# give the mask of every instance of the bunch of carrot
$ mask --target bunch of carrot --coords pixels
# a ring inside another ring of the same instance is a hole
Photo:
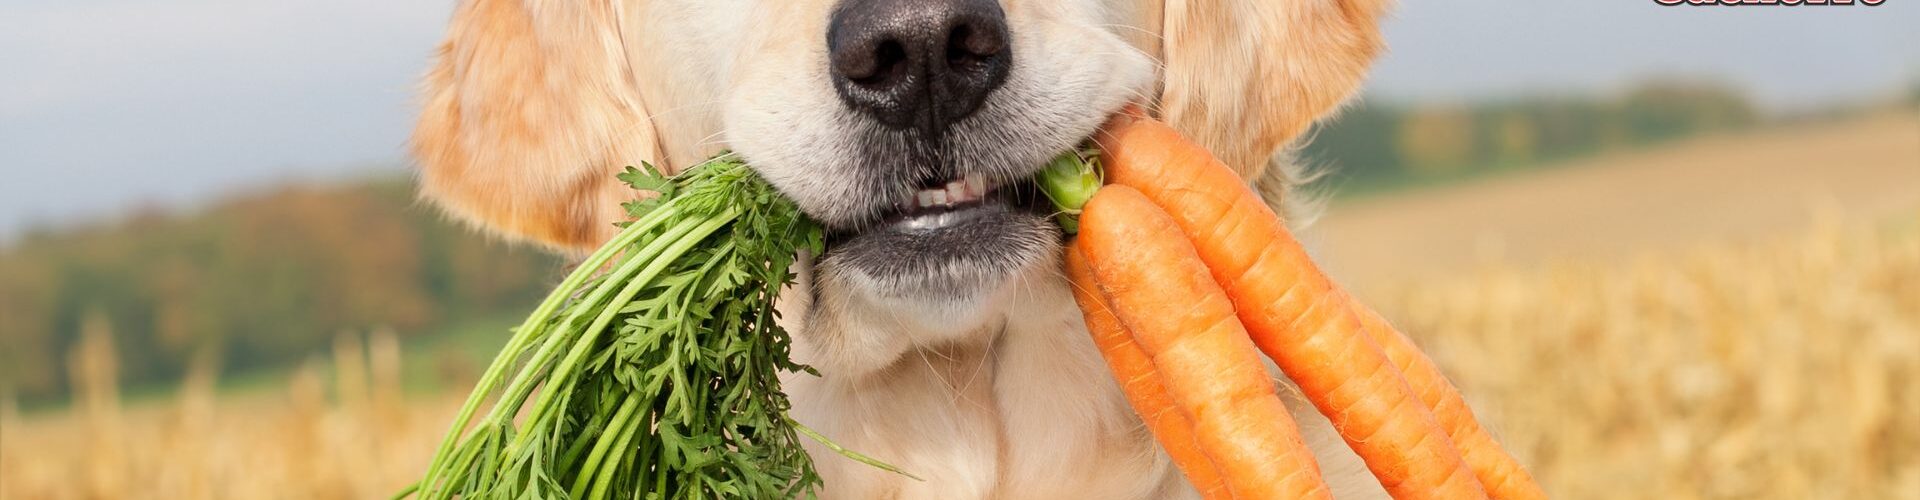
[[[1106,183],[1081,207],[1056,195],[1054,202],[1079,210],[1078,237],[1067,253],[1068,269],[1089,329],[1131,403],[1188,479],[1209,499],[1331,498],[1329,492],[1257,353],[1266,353],[1324,415],[1390,494],[1397,499],[1452,498],[1536,499],[1545,496],[1525,470],[1479,425],[1456,389],[1412,342],[1373,311],[1354,300],[1316,268],[1282,222],[1232,170],[1164,124],[1130,113],[1114,119],[1097,138]]]

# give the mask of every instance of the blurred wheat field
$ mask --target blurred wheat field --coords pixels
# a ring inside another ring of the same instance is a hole
[[[311,362],[293,374],[284,391],[222,399],[215,393],[211,364],[197,359],[175,400],[122,409],[115,397],[113,347],[103,327],[89,327],[69,363],[81,388],[71,411],[23,418],[14,411],[0,418],[0,499],[348,499],[387,498],[414,479],[433,451],[458,401],[439,398],[405,402],[400,391],[399,346],[391,334],[379,332],[367,337],[345,332],[337,338],[330,370]]]
[[[1825,223],[1803,236],[1645,257],[1629,263],[1563,263],[1535,269],[1490,268],[1468,276],[1376,291],[1372,299],[1446,367],[1480,414],[1558,499],[1724,498],[1920,498],[1920,267],[1920,214],[1892,223]],[[369,349],[354,334],[340,336],[330,377],[313,365],[296,375],[285,393],[219,401],[204,370],[195,370],[176,402],[120,409],[111,383],[112,349],[105,335],[89,333],[71,361],[84,389],[73,411],[24,417],[10,411],[0,419],[0,497],[8,499],[203,498],[382,498],[413,479],[439,438],[454,400],[399,402],[398,349],[390,336],[374,335]]]
[[[1493,268],[1463,278],[1380,291],[1374,300],[1442,364],[1485,419],[1558,498],[1780,498],[1920,498],[1920,272],[1920,216],[1885,227],[1823,224],[1809,236],[1767,243],[1716,247],[1678,255],[1648,256],[1628,264],[1558,264],[1532,270]]]

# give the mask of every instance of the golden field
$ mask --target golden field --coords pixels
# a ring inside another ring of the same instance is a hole
[[[1833,225],[1796,238],[1699,250],[1614,264],[1567,263],[1534,270],[1488,269],[1468,276],[1373,294],[1446,369],[1482,416],[1558,498],[1740,498],[1819,499],[1920,498],[1920,359],[1920,212],[1890,227]]]
[[[71,412],[22,417],[12,408],[0,409],[0,499],[346,499],[387,498],[418,476],[459,402],[446,397],[403,401],[400,380],[400,348],[391,334],[340,334],[328,369],[318,362],[301,367],[280,390],[222,398],[215,391],[210,369],[197,365],[174,399],[123,408],[111,379],[115,365],[111,340],[89,331],[68,361],[81,388]]]
[[[1920,348],[1920,182],[1920,132],[1920,121],[1907,116],[1866,120],[1823,132],[1775,131],[1689,142],[1658,151],[1611,156],[1561,170],[1337,206],[1316,235],[1334,270],[1423,344],[1455,380],[1484,420],[1557,498],[1920,498]],[[223,399],[214,389],[214,368],[199,369],[170,400],[123,406],[113,382],[114,349],[98,324],[67,362],[81,388],[73,409],[25,414],[0,400],[0,500],[88,498],[383,498],[413,478],[438,440],[458,395],[402,395],[400,345],[389,335],[343,334],[329,364],[304,367],[280,390]],[[1827,209],[1809,210],[1815,179],[1829,186]],[[1820,158],[1824,169],[1785,169],[1786,160]],[[1850,132],[1884,134],[1887,141],[1860,141]],[[1700,200],[1719,200],[1712,209],[1690,207]],[[1480,232],[1487,227],[1519,228],[1513,233]]]

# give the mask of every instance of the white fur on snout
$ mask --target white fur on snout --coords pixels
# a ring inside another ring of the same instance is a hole
[[[851,224],[915,195],[914,190],[898,186],[902,171],[929,167],[904,164],[864,165],[867,155],[895,147],[873,139],[879,125],[842,103],[828,76],[827,50],[817,35],[824,33],[829,16],[792,5],[770,5],[756,10],[754,26],[781,26],[781,29],[750,30],[743,42],[753,60],[733,66],[731,85],[723,105],[723,135],[727,143],[809,213],[831,224]],[[968,155],[952,161],[987,161],[993,185],[1016,182],[1042,167],[1049,158],[1073,147],[1093,132],[1113,110],[1153,90],[1154,62],[1102,25],[1107,15],[1095,1],[1021,2],[1006,6],[1013,62],[1006,81],[972,115],[955,124],[949,146]]]

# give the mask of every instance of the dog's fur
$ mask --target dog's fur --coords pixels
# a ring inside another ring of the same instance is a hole
[[[868,227],[873,213],[912,190],[875,165],[913,162],[916,150],[851,112],[836,98],[827,74],[825,33],[835,0],[462,0],[427,82],[424,108],[414,139],[425,196],[475,226],[565,251],[592,249],[611,234],[631,191],[613,179],[617,169],[644,161],[674,169],[687,167],[723,149],[733,148],[817,219],[850,233]],[[814,450],[830,498],[1194,498],[1122,397],[1087,335],[1059,269],[1057,232],[1033,222],[1010,222],[976,252],[922,265],[887,238],[855,238],[845,251],[802,264],[800,285],[784,306],[796,337],[796,356],[822,374],[786,379],[796,418],[849,447],[892,462],[927,479],[917,482]],[[1228,162],[1285,213],[1299,174],[1284,161],[1283,148],[1354,93],[1382,45],[1377,25],[1390,0],[1001,0],[1016,57],[1007,82],[971,117],[955,125],[942,166],[1011,183],[1087,136],[1125,102],[1141,103]],[[1293,409],[1338,495],[1379,495],[1379,488],[1311,408],[1292,397]],[[885,270],[862,259],[889,261]]]

